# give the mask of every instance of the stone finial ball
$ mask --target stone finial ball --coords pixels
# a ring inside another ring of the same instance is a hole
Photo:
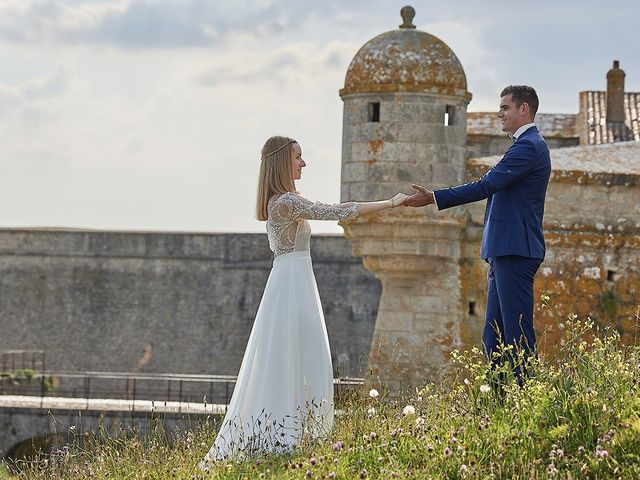
[[[410,6],[404,6],[401,10],[400,14],[403,20],[403,24],[399,28],[417,28],[412,22],[415,15],[415,9]]]

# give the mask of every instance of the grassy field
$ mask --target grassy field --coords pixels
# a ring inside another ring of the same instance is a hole
[[[214,421],[206,422],[195,431],[166,433],[161,429],[143,438],[130,431],[116,437],[98,434],[80,437],[75,444],[34,461],[19,464],[17,473],[0,468],[0,479],[53,479],[118,478],[141,479],[253,479],[257,478],[302,479],[422,478],[509,479],[557,478],[624,479],[640,478],[640,347],[621,345],[616,331],[595,329],[591,323],[574,319],[566,321],[566,338],[558,354],[541,360],[530,366],[530,377],[523,387],[518,386],[505,368],[502,372],[488,370],[478,349],[453,354],[457,371],[442,384],[430,384],[399,399],[390,399],[380,386],[378,397],[365,390],[342,406],[334,429],[326,440],[302,445],[289,456],[268,456],[213,464],[209,472],[201,472],[196,466],[214,440],[216,425]],[[500,377],[504,387],[495,389],[489,386]]]

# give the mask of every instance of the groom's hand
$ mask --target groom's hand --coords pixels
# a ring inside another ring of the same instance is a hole
[[[428,190],[425,186],[413,184],[412,187],[417,192],[407,198],[404,202],[405,206],[417,207],[421,207],[427,205],[435,203],[433,191]]]

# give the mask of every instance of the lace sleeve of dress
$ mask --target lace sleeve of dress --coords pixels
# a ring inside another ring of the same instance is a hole
[[[308,220],[340,220],[357,218],[359,215],[356,204],[352,202],[331,205],[318,202],[313,202],[295,193],[288,193],[281,196],[277,201],[288,208],[290,217],[293,220],[307,219]]]

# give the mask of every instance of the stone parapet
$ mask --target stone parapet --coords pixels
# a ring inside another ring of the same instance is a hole
[[[363,265],[381,280],[383,287],[369,359],[370,382],[384,385],[393,392],[411,385],[420,385],[429,380],[434,380],[447,369],[450,350],[460,343],[461,306],[459,277],[462,225],[460,221],[450,218],[435,220],[420,214],[403,214],[393,212],[387,215],[380,215],[344,223],[345,234],[352,242],[353,254],[362,257]]]

